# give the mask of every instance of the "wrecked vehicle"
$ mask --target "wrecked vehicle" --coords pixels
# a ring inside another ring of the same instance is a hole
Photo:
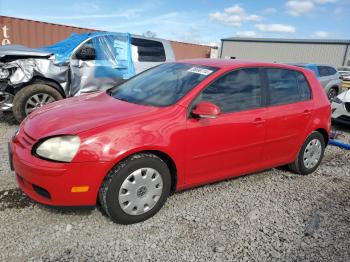
[[[17,45],[11,45],[0,47],[0,111],[12,111],[17,121],[21,121],[34,110],[44,105],[61,99],[95,91],[108,89],[129,78],[136,74],[161,63],[175,60],[173,51],[170,42],[163,40],[131,35],[127,33],[117,33],[97,32],[85,34],[73,34],[68,38],[51,46],[33,49]]]

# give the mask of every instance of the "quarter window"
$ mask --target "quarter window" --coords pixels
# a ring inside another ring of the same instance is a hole
[[[332,68],[333,67],[328,67],[329,74],[332,75],[336,74],[337,73],[336,69]]]
[[[222,113],[236,112],[239,111],[257,108],[261,107],[261,85],[259,69],[255,68],[249,68],[245,69],[242,69],[231,72],[220,78],[208,86],[201,94],[200,101],[209,101],[217,105],[221,109]]]

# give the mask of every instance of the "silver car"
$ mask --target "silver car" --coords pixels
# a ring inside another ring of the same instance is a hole
[[[330,65],[324,65],[308,63],[293,63],[293,65],[309,69],[313,71],[315,73],[321,84],[324,88],[327,95],[330,101],[333,101],[342,90],[341,89],[341,82],[340,75],[335,67],[334,67]]]
[[[12,111],[15,117],[19,122],[35,109],[45,104],[69,97],[91,92],[108,89],[145,70],[157,65],[175,60],[174,52],[169,41],[165,40],[133,35],[126,33],[95,32],[86,34],[73,34],[68,38],[51,46],[34,49],[27,48],[23,46],[11,45],[0,47],[0,111]]]

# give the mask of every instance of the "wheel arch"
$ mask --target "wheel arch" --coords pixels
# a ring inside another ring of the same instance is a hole
[[[19,88],[15,88],[15,93],[19,92],[22,89],[29,85],[36,84],[44,84],[49,86],[53,88],[59,92],[63,97],[64,98],[66,98],[66,95],[62,87],[57,81],[43,77],[39,76],[34,76],[30,81],[22,84]]]
[[[178,169],[176,163],[173,158],[167,153],[163,150],[157,149],[144,149],[146,150],[132,151],[124,154],[116,161],[114,163],[110,170],[104,175],[107,176],[108,172],[113,168],[126,159],[138,154],[142,154],[147,153],[152,154],[158,157],[163,161],[165,162],[169,169],[171,176],[171,193],[174,193],[176,190],[178,182]]]
[[[338,85],[332,85],[329,90],[333,89],[337,90],[338,94],[339,94],[340,89]]]
[[[329,135],[327,131],[325,131],[327,130],[323,128],[319,128],[314,131],[316,131],[320,133],[322,133],[320,134],[324,137],[325,145],[326,146],[327,146],[329,142]]]

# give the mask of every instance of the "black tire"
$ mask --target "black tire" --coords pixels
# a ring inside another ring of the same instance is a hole
[[[48,85],[42,84],[33,84],[31,85],[25,86],[18,92],[16,94],[13,101],[13,114],[16,120],[20,123],[27,115],[26,113],[25,106],[28,100],[33,96],[37,94],[46,94],[50,96],[56,101],[64,98],[63,97],[55,88],[54,88]]]
[[[140,153],[127,158],[115,166],[108,174],[105,178],[99,190],[99,200],[102,207],[105,212],[114,222],[122,224],[131,224],[141,222],[148,219],[157,213],[161,209],[170,193],[171,185],[171,177],[169,169],[165,162],[153,154],[147,153]],[[162,178],[163,186],[161,195],[153,208],[140,215],[131,215],[124,212],[119,203],[119,192],[123,183],[132,172],[143,168],[152,168],[158,171]]]
[[[330,88],[327,94],[328,99],[332,102],[337,96],[338,94],[338,89],[334,87],[333,87],[331,88]]]
[[[307,175],[313,172],[317,169],[321,162],[324,154],[325,147],[325,143],[323,135],[320,133],[315,131],[307,138],[299,151],[298,155],[293,163],[288,165],[289,169],[293,172],[297,174],[303,175]],[[319,140],[319,141],[321,145],[321,154],[320,156],[317,164],[311,168],[307,168],[304,163],[304,158],[305,150],[310,141],[314,140],[315,139]]]

